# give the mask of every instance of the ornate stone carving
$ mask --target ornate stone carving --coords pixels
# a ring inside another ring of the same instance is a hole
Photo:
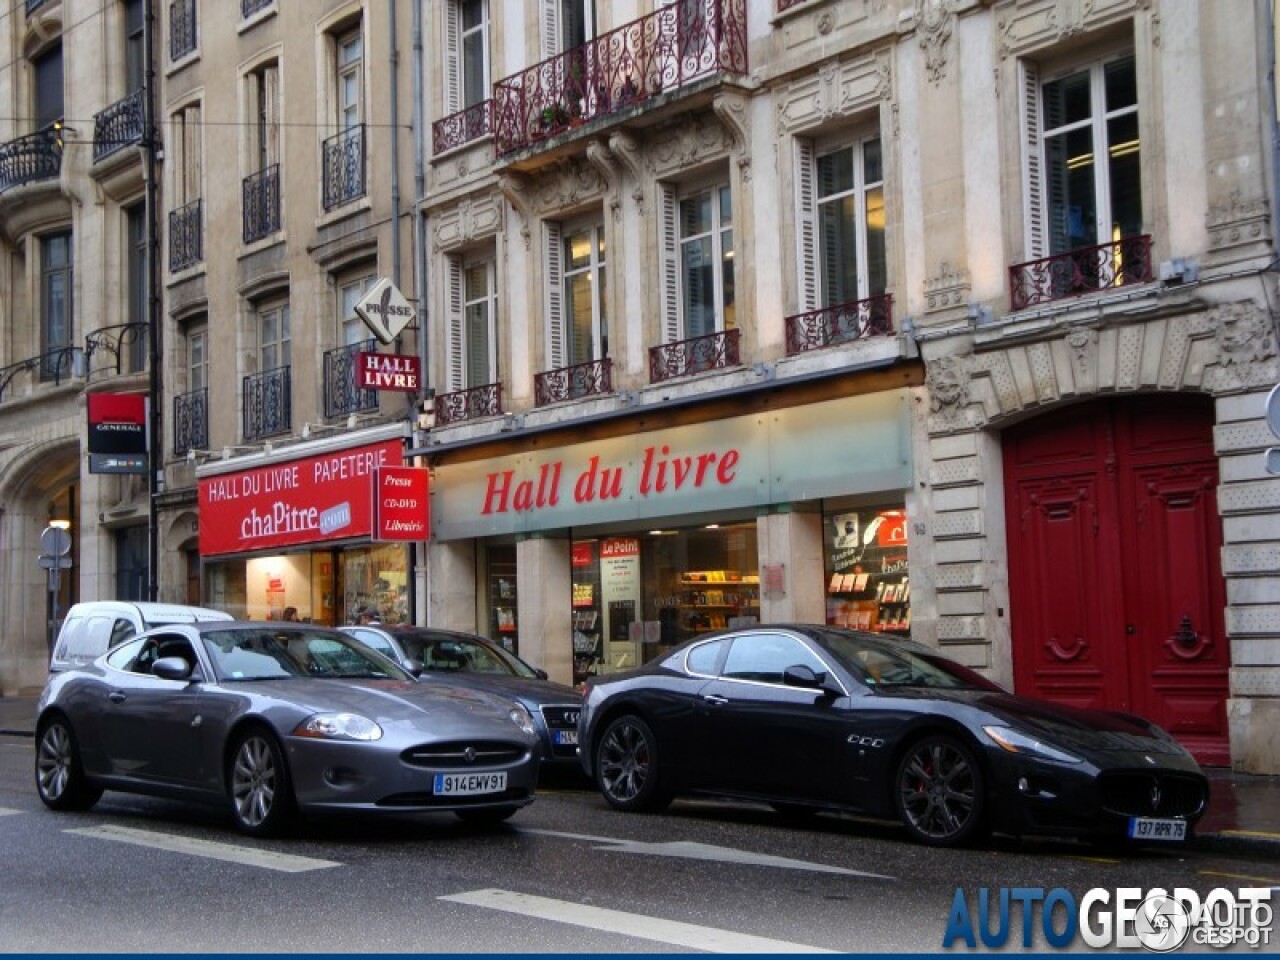
[[[925,283],[926,305],[926,313],[930,313],[962,306],[966,303],[971,287],[971,282],[967,271],[953,269],[948,261],[942,261],[939,272],[935,277],[927,279]]]
[[[639,146],[631,136],[622,130],[613,133],[609,139],[609,148],[612,154],[629,172],[635,185],[632,191],[632,196],[636,203],[640,215],[644,216],[644,184],[646,180],[645,167]]]
[[[743,180],[747,182],[751,181],[749,142],[747,127],[749,99],[745,96],[735,92],[723,91],[715,96],[712,103],[713,110],[731,139],[734,153],[742,174]]]
[[[707,114],[669,126],[656,140],[650,151],[656,172],[661,176],[703,163],[727,152],[733,145],[731,136],[721,123],[713,121]]]
[[[1084,374],[1092,368],[1096,359],[1099,336],[1097,329],[1076,327],[1068,330],[1063,339],[1064,343],[1070,352],[1075,365],[1080,375]]]
[[[596,167],[575,159],[570,159],[557,164],[553,172],[540,178],[537,190],[537,209],[543,211],[558,212],[581,203],[604,193],[608,184]]]
[[[1269,229],[1269,213],[1266,198],[1260,197],[1246,200],[1239,189],[1232,191],[1226,204],[1211,206],[1206,216],[1206,225],[1209,232],[1210,249],[1218,251],[1266,239]]]
[[[507,173],[498,177],[497,186],[510,205],[521,218],[520,232],[527,251],[530,246],[530,227],[531,213],[526,183],[523,177],[515,174]]]
[[[1264,385],[1275,381],[1276,375],[1276,363],[1270,363],[1276,356],[1275,336],[1272,318],[1250,300],[1218,306],[1210,315],[1218,352],[1218,364],[1212,372],[1211,382],[1215,390],[1226,391]]]
[[[971,373],[963,359],[952,356],[944,356],[927,363],[926,386],[929,392],[931,417],[930,432],[945,432],[962,426],[967,427],[966,410],[970,402],[970,391]]]
[[[592,141],[587,145],[586,156],[588,160],[596,169],[609,186],[609,206],[616,223],[621,219],[621,200],[623,171],[608,148],[598,141]]]
[[[501,224],[501,210],[491,195],[464,198],[451,207],[443,209],[434,215],[434,250],[438,252],[462,247],[480,238],[494,235],[499,231]]]
[[[951,36],[955,19],[955,13],[947,7],[946,0],[917,0],[916,19],[920,36],[919,42],[924,53],[928,80],[936,85],[945,77],[948,53],[948,42]]]

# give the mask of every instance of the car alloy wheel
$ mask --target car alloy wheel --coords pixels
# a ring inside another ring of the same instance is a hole
[[[35,774],[38,793],[42,801],[50,808],[60,810],[82,810],[90,807],[101,797],[102,789],[89,784],[83,772],[76,742],[68,724],[62,718],[55,718],[42,727],[39,734],[35,760]]]
[[[952,737],[938,736],[925,739],[913,745],[899,764],[895,785],[895,797],[902,822],[915,839],[934,846],[955,846],[972,839],[983,829],[984,799],[982,773],[969,749]]]
[[[596,757],[596,765],[598,785],[607,801],[616,808],[629,811],[641,811],[659,809],[671,799],[659,789],[658,774],[658,752],[655,735],[644,720],[634,715],[624,715],[613,720],[606,729],[600,741]]]
[[[288,818],[292,802],[288,773],[283,756],[273,736],[259,730],[251,730],[241,736],[234,751],[230,767],[230,791],[233,811],[237,824],[243,832],[255,835],[265,835],[277,832]]]

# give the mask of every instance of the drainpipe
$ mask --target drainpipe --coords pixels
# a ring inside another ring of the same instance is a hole
[[[401,283],[400,258],[400,199],[398,169],[399,154],[398,91],[398,67],[399,63],[396,22],[396,0],[388,0],[388,30],[390,53],[390,121],[392,252],[392,282],[399,290]]]
[[[147,237],[147,307],[149,366],[149,445],[147,462],[148,484],[148,562],[146,597],[152,601],[158,600],[159,538],[158,497],[163,487],[163,452],[164,448],[161,357],[162,343],[159,262],[158,195],[158,133],[155,117],[156,102],[155,21],[154,0],[145,0],[144,19],[144,55],[143,138],[145,190],[144,207]]]
[[[424,402],[429,402],[433,394],[430,375],[427,320],[428,304],[427,295],[426,221],[423,211],[426,189],[425,164],[425,101],[423,67],[424,50],[422,13],[423,3],[413,2],[412,37],[413,62],[412,77],[413,94],[414,186],[414,211],[413,226],[418,326],[417,346],[421,373],[421,393],[415,398],[414,415],[416,420]],[[411,595],[411,603],[421,596],[423,609],[421,620],[424,625],[430,626],[430,606],[427,600],[428,592],[427,541],[414,545],[414,588]],[[423,445],[424,441],[415,421],[413,434],[415,448]]]

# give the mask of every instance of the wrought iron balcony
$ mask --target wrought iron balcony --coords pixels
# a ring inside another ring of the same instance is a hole
[[[169,48],[171,61],[179,60],[196,49],[197,43],[197,19],[196,0],[173,0],[169,7]]]
[[[46,129],[8,142],[0,146],[0,193],[15,187],[38,181],[59,178],[63,151],[60,133],[53,129]]]
[[[323,141],[322,151],[323,205],[326,211],[334,207],[361,197],[366,194],[364,125],[356,125]]]
[[[64,381],[84,377],[84,354],[81,348],[73,346],[64,346],[56,348],[34,357],[0,368],[0,402],[13,398],[6,395],[17,378],[24,373],[29,375],[31,387],[44,382],[52,381],[56,387]]]
[[[276,0],[241,0],[241,5],[242,19],[247,19],[256,13],[273,5]]]
[[[612,392],[612,361],[608,357],[535,374],[535,405],[542,406],[568,400],[598,395],[606,395]]]
[[[370,339],[363,342],[330,350],[324,354],[323,363],[324,414],[326,418],[378,409],[378,391],[362,389],[358,386],[359,353],[376,351],[377,341]]]
[[[144,107],[142,90],[131,93],[95,116],[93,161],[96,162],[130,144],[141,142],[144,132]]]
[[[196,200],[169,213],[169,269],[171,273],[176,273],[203,261],[202,236],[202,200]]]
[[[141,372],[146,369],[149,324],[141,321],[100,328],[86,335],[84,351],[88,380],[100,379]]]
[[[243,440],[250,441],[289,432],[291,428],[291,367],[284,366],[245,377],[243,381]]]
[[[249,244],[277,232],[281,227],[279,181],[279,164],[273,164],[265,169],[244,179],[243,184],[243,243]]]
[[[507,154],[555,136],[578,123],[615,113],[675,89],[690,81],[722,72],[744,75],[748,71],[746,0],[681,0],[498,82],[494,87],[494,134],[497,153]]]
[[[786,317],[786,354],[791,355],[878,336],[891,335],[893,331],[892,318],[892,295],[885,294]]]
[[[443,426],[471,419],[501,415],[503,411],[502,406],[502,387],[500,382],[435,396],[436,426]]]
[[[174,396],[173,416],[173,453],[177,456],[182,456],[192,449],[204,450],[209,448],[208,416],[208,389],[201,389]]]
[[[740,364],[740,330],[736,328],[665,344],[650,348],[650,383],[657,383],[714,369],[733,367]]]
[[[1014,265],[1009,268],[1011,310],[1016,311],[1040,304],[1153,280],[1151,264],[1151,235],[1135,235],[1101,245],[1078,248],[1058,255]]]
[[[492,130],[492,100],[485,100],[465,109],[440,119],[433,124],[433,153],[437,155],[490,134]]]

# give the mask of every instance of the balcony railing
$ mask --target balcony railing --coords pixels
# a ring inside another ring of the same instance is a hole
[[[497,383],[435,396],[436,426],[443,426],[471,419],[501,415],[503,411],[502,406],[502,385]]]
[[[202,235],[202,204],[200,199],[169,212],[169,268],[171,273],[176,273],[203,261]]]
[[[243,440],[250,441],[289,432],[291,428],[291,367],[284,366],[245,377],[243,383]]]
[[[1011,310],[1016,311],[1040,304],[1153,280],[1151,265],[1151,235],[1133,235],[1110,243],[1080,248],[1046,258],[1014,265],[1009,268]]]
[[[598,395],[606,395],[612,392],[612,361],[608,357],[540,373],[535,375],[535,405],[542,406],[568,400]]]
[[[492,100],[485,100],[441,119],[433,123],[433,153],[437,155],[490,134],[492,130]]]
[[[723,72],[744,74],[748,73],[746,0],[681,0],[502,80],[494,86],[494,127],[496,151],[503,155],[560,134],[571,126],[619,111],[675,89],[695,79]]]
[[[101,379],[140,372],[146,369],[149,324],[142,322],[134,322],[100,328],[86,335],[84,352],[88,380]]]
[[[40,355],[0,368],[0,402],[13,398],[6,395],[16,379],[24,373],[29,375],[32,387],[41,382],[53,381],[55,385],[61,385],[62,381],[84,376],[84,354],[81,348],[74,346],[64,346],[55,348]]]
[[[62,143],[58,131],[47,129],[9,141],[0,146],[0,193],[15,187],[38,181],[59,178],[62,156]]]
[[[280,230],[279,164],[274,164],[244,179],[243,184],[243,243],[249,244]]]
[[[657,383],[710,370],[737,366],[740,362],[740,330],[736,328],[649,348],[650,383]]]
[[[325,418],[378,409],[378,391],[362,389],[358,386],[359,353],[375,351],[377,340],[370,339],[364,342],[329,350],[324,354],[323,363],[324,414]]]
[[[356,125],[323,141],[322,151],[323,205],[326,211],[334,207],[361,197],[366,194],[365,169],[365,148],[364,125]]]
[[[173,0],[169,7],[169,39],[170,61],[179,60],[196,49],[197,41],[197,21],[196,0]]]
[[[208,389],[201,389],[174,396],[173,454],[181,457],[191,450],[204,450],[209,448],[208,415]]]
[[[132,93],[95,115],[93,158],[95,162],[130,144],[141,142],[144,131],[144,114],[143,95],[140,89]]]
[[[247,19],[256,13],[273,5],[276,0],[241,0],[241,5],[242,19]]]
[[[892,315],[892,295],[885,294],[786,317],[786,354],[791,355],[877,336],[893,334]]]

